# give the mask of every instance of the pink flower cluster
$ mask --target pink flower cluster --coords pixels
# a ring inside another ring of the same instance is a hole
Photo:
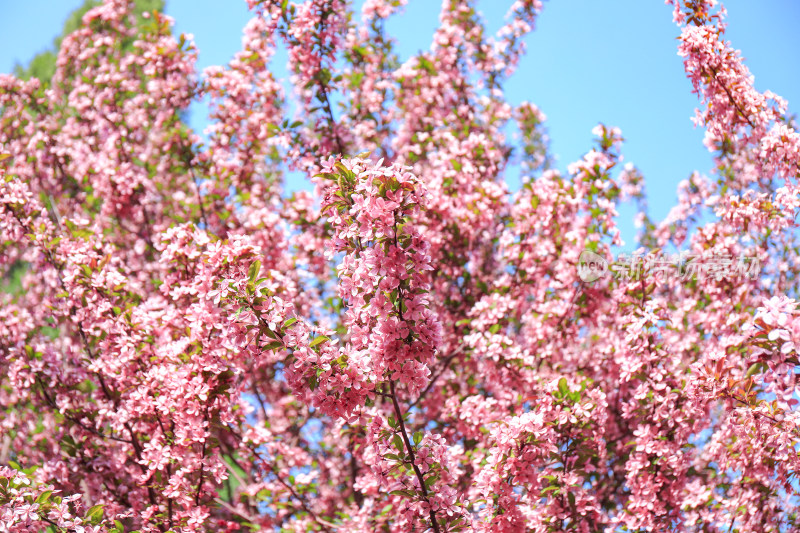
[[[434,355],[439,343],[440,327],[437,317],[430,311],[429,272],[433,270],[428,250],[429,245],[413,222],[427,201],[426,189],[411,173],[396,165],[388,168],[359,159],[336,162],[331,159],[322,166],[323,175],[338,184],[327,189],[322,211],[328,211],[334,234],[329,256],[345,253],[337,269],[339,281],[339,296],[347,307],[343,320],[351,334],[346,351],[368,364],[368,374],[374,382],[389,380],[400,382],[412,394],[416,394],[427,384]]]
[[[84,515],[78,512],[83,507],[80,502],[81,495],[77,494],[61,498],[54,487],[38,483],[28,475],[14,468],[0,466],[0,528],[10,533],[37,532],[55,526],[60,531],[73,531],[77,533],[104,533],[112,531],[116,533],[120,529],[109,529],[96,524],[102,518],[102,510],[98,508],[88,509]]]

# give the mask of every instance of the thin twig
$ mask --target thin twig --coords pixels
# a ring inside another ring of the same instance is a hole
[[[446,358],[444,360],[438,372],[433,376],[424,390],[420,394],[408,407],[406,411],[406,414],[415,406],[419,403],[432,388],[438,379],[447,369],[452,360],[465,351],[465,345],[461,345],[451,354]]]
[[[439,533],[440,531],[435,512],[430,505],[429,499],[424,477],[417,464],[416,465],[414,450],[407,433],[404,420],[404,416],[402,412],[397,398],[394,380],[389,380],[392,401],[395,413],[400,429],[402,438],[407,450],[411,464],[419,483],[424,499],[429,507],[429,515],[434,532]]]

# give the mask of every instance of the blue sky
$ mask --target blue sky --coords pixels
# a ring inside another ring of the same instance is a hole
[[[703,132],[690,121],[697,103],[676,52],[678,30],[671,20],[671,9],[659,0],[547,0],[534,32],[527,38],[528,52],[506,88],[510,102],[533,101],[547,114],[552,150],[561,169],[591,148],[591,128],[599,122],[620,127],[626,140],[623,150],[626,160],[635,163],[645,174],[651,215],[661,219],[674,203],[676,184],[696,169],[708,173],[712,159],[702,144]],[[792,0],[728,0],[728,39],[742,52],[760,90],[771,90],[789,100],[789,112],[797,112],[800,105],[800,31],[800,3]],[[175,18],[177,32],[193,33],[200,52],[199,67],[224,64],[241,45],[241,29],[249,17],[244,0],[167,0],[167,13]],[[0,72],[10,72],[16,61],[24,63],[48,45],[59,32],[65,16],[82,2],[78,0],[0,0]],[[432,0],[409,0],[409,7],[387,25],[390,32],[397,37],[401,60],[429,47],[437,23],[440,3]],[[491,31],[498,28],[510,1],[479,0],[478,5]],[[629,243],[634,233],[630,209],[621,209],[623,236]],[[202,108],[194,108],[192,123],[204,127]]]

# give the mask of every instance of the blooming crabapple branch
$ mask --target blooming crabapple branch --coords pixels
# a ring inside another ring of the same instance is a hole
[[[44,479],[76,498],[103,506],[103,519],[72,517],[82,502],[52,507],[39,501],[44,485],[0,505],[0,529],[46,529],[33,511],[73,531],[136,529],[200,533],[243,527],[365,532],[583,530],[794,530],[798,432],[796,353],[800,344],[799,304],[768,299],[798,289],[793,225],[800,207],[796,182],[800,141],[778,96],[757,92],[739,54],[720,38],[724,28],[714,0],[674,0],[686,70],[705,107],[698,114],[715,155],[717,184],[693,176],[663,224],[646,221],[643,246],[718,251],[752,250],[776,263],[747,284],[716,280],[579,283],[573,262],[589,242],[606,252],[619,243],[615,209],[622,198],[637,197],[641,182],[607,172],[617,160],[615,130],[601,127],[603,140],[565,176],[551,168],[536,109],[520,107],[522,143],[505,131],[516,109],[502,94],[542,4],[537,0],[514,0],[504,27],[491,39],[472,2],[446,0],[430,49],[400,64],[382,27],[406,0],[364,0],[360,25],[352,4],[338,0],[248,0],[254,16],[244,29],[242,49],[225,67],[210,68],[194,83],[196,54],[173,38],[167,16],[138,31],[127,0],[103,0],[63,42],[52,84],[0,75],[0,142],[13,156],[14,173],[48,209],[20,215],[27,228],[0,206],[0,268],[23,264],[22,290],[0,297],[0,422],[0,456],[40,467],[31,483]],[[203,145],[176,113],[205,96],[212,100],[210,143]],[[311,190],[281,195],[286,170],[322,171]],[[350,144],[390,153],[398,166],[340,157]],[[285,85],[273,75],[276,33],[288,48],[291,73]],[[505,169],[520,163],[531,178],[518,190],[505,179]],[[295,90],[300,104],[295,122],[285,120],[284,90]],[[706,370],[722,358],[726,373],[719,378]],[[18,190],[0,197],[16,210]],[[758,333],[744,330],[756,312]],[[47,244],[65,224],[60,244]],[[508,159],[520,147],[525,159]]]
[[[725,83],[719,77],[717,68],[710,63],[705,65],[711,73],[712,78],[725,92],[729,100],[735,107],[741,117],[754,129],[757,127],[751,120],[749,116],[742,108]],[[715,17],[719,19],[719,15],[709,16],[708,10],[711,5],[704,1],[695,2],[692,8],[692,13],[689,18],[691,23],[698,27],[705,26],[710,19]],[[700,49],[696,47],[692,49],[694,53],[701,53]]]
[[[712,74],[713,79],[720,85],[728,97],[730,101],[735,107],[739,113],[742,118],[749,124],[751,128],[755,129],[756,127],[747,114],[746,114],[723,81],[720,80],[717,71],[715,67],[709,65],[708,67]]]
[[[344,154],[344,147],[338,131],[337,125],[328,96],[327,85],[318,74],[317,81],[322,101],[328,120],[330,129],[335,139],[339,154]],[[322,40],[322,34],[325,29],[326,20],[330,13],[330,4],[322,6],[319,21],[320,29],[318,35],[320,51],[324,49],[324,44]],[[326,72],[324,70],[320,72]]]
[[[410,463],[417,478],[423,498],[430,508],[429,514],[433,530],[437,533],[440,531],[435,512],[430,503],[424,477],[417,464],[414,452],[414,447],[410,441],[405,427],[404,416],[397,399],[394,380],[389,380],[392,403],[403,441],[410,459]]]
[[[132,441],[121,438],[111,434],[106,434],[94,427],[89,426],[85,424],[78,418],[65,411],[62,413],[64,417],[83,429],[102,438],[107,438],[111,440],[128,444],[132,444]],[[47,388],[38,374],[35,378],[37,383],[39,386],[47,404],[50,405],[54,412],[59,411],[59,408],[57,404],[47,391]]]
[[[397,395],[396,382],[403,379],[403,371],[411,361],[401,366],[402,358],[395,362],[393,352],[414,354],[421,350],[426,364],[433,358],[431,331],[426,330],[430,319],[424,307],[424,286],[419,275],[420,269],[427,270],[426,260],[420,254],[425,251],[416,242],[417,237],[406,221],[416,210],[421,197],[411,177],[402,175],[393,167],[382,169],[380,162],[372,168],[362,160],[329,161],[324,167],[323,177],[337,183],[338,187],[329,197],[338,196],[342,200],[334,200],[327,205],[337,210],[330,216],[339,233],[338,248],[350,254],[340,266],[340,295],[348,305],[347,315],[352,328],[370,327],[372,321],[360,309],[378,306],[389,311],[389,317],[396,317],[395,321],[383,323],[378,319],[372,327],[380,331],[390,324],[399,330],[371,346],[385,359],[372,362],[379,375],[378,381],[389,382],[390,397],[412,468],[419,483],[422,500],[426,503],[434,532],[440,531],[435,509],[430,501],[424,476],[416,462],[415,452],[407,433]],[[351,273],[360,267],[377,268],[378,281],[364,291],[351,289]],[[363,341],[357,337],[351,339],[352,348],[362,347]],[[419,389],[421,380],[408,382],[409,390]],[[359,226],[359,230],[352,233],[353,224]],[[368,245],[363,247],[361,236]]]
[[[63,278],[63,265],[56,260],[49,246],[37,241],[35,231],[23,220],[17,209],[13,209],[9,201],[2,201],[3,211],[12,216],[21,229],[26,232],[32,242],[43,254],[50,265],[56,272],[56,278],[62,290],[70,295]],[[148,471],[142,462],[142,449],[137,436],[129,422],[124,422],[124,426],[130,435],[130,443],[133,447],[138,465],[143,474]],[[91,372],[98,380],[104,395],[109,400],[118,408],[119,404],[117,394],[113,393],[106,383],[104,378],[99,371]],[[78,332],[81,342],[91,361],[96,359],[84,329],[82,320],[78,319]],[[30,198],[27,202],[23,201],[21,205],[17,204],[19,208],[25,210],[26,216],[35,217]],[[147,486],[148,495],[152,504],[156,506],[156,496],[152,486]],[[74,303],[70,302],[69,315],[74,318],[77,314],[77,309]],[[46,240],[49,236],[42,234],[41,238]],[[45,387],[41,387],[42,393],[46,394]],[[54,401],[49,401],[50,405],[55,405]]]
[[[307,10],[319,9],[316,27],[307,29],[316,39],[312,47],[320,55],[309,60],[295,62],[303,72],[301,80],[306,82],[306,88],[317,85],[317,98],[320,102],[325,112],[328,123],[328,128],[336,144],[339,155],[344,155],[344,144],[340,136],[328,95],[328,88],[327,84],[330,79],[330,71],[323,66],[323,62],[330,52],[324,38],[328,24],[327,19],[342,7],[339,0],[313,0],[302,7],[304,18],[310,18],[311,14]],[[280,7],[280,15],[285,25],[283,32],[290,47],[290,56],[299,55],[305,44],[298,35],[289,31],[295,25],[288,17],[287,8]],[[306,54],[312,50],[303,50]],[[308,39],[307,35],[302,39]]]
[[[140,203],[141,208],[144,221],[144,229],[143,227],[144,238],[148,245],[151,254],[155,249],[152,239],[152,234],[150,218],[145,203]],[[117,147],[118,153],[122,161],[128,164],[132,164],[131,158],[128,154],[124,145],[124,137],[121,135],[117,141]],[[119,206],[113,197],[106,201],[113,202],[114,208],[115,216],[121,228],[139,236],[139,232],[130,230],[124,227],[122,223],[123,219],[119,211]],[[127,136],[131,136],[131,131],[126,124],[122,124],[118,125],[107,116],[103,111],[99,109],[95,111],[113,128],[120,126],[125,127]],[[63,176],[65,175],[59,161],[59,168]],[[114,186],[114,190],[117,191],[118,187]],[[119,111],[115,105],[115,112]]]
[[[74,496],[62,497],[55,496],[58,492],[55,487],[41,484],[27,471],[22,471],[0,465],[0,527],[5,531],[35,531],[39,531],[49,523],[57,532],[66,531],[74,533],[82,533],[86,531],[85,526],[91,527],[90,521],[71,514],[79,504],[74,504],[71,510],[70,504],[79,499]]]
[[[259,460],[261,465],[266,468],[267,472],[273,474],[275,478],[291,495],[300,505],[303,510],[326,532],[330,532],[332,528],[336,528],[336,525],[323,519],[316,514],[308,505],[305,498],[297,492],[291,484],[285,481],[278,471],[275,466],[262,456],[258,450],[251,448],[250,452]],[[242,435],[239,435],[234,428],[228,426],[226,429],[239,438],[243,440]]]
[[[753,409],[754,406],[750,403],[734,395],[730,391],[725,391],[719,394],[721,396],[739,403],[749,408],[752,413],[769,421],[775,426],[781,429],[785,429],[784,425],[776,418],[766,413]],[[796,434],[796,436],[800,437],[800,428],[795,427],[793,428],[789,428],[791,432]]]
[[[404,415],[398,401],[395,386],[395,379],[389,379],[392,403],[403,441],[410,460],[410,463],[418,481],[423,498],[429,508],[429,516],[434,532],[438,533],[440,531],[435,511],[431,505],[428,495],[425,479],[416,462],[414,447],[411,443],[405,426]],[[398,286],[397,309],[400,320],[404,322],[403,315],[404,298],[403,291],[403,285],[402,283]],[[397,218],[395,213],[393,217],[394,236],[394,246],[399,248],[398,235]],[[405,340],[408,343],[412,342],[408,336]],[[409,406],[406,411],[410,410],[411,406]]]
[[[292,352],[291,343],[286,332],[291,326],[299,327],[298,321],[294,318],[282,321],[280,330],[272,327],[260,310],[263,306],[259,304],[248,294],[236,302],[245,305],[253,314],[259,325],[259,333],[248,342],[256,341],[258,345],[262,334],[276,341],[260,348],[266,350],[272,350],[284,347]],[[249,451],[258,459],[263,468],[274,476],[278,483],[284,487],[297,502],[302,510],[306,512],[324,531],[330,531],[330,528],[336,526],[317,515],[308,505],[305,498],[295,490],[295,488],[282,477],[276,466],[271,463],[257,450],[250,446]],[[227,430],[240,441],[244,441],[243,436],[230,426],[225,426]],[[252,269],[251,284],[260,269],[260,264],[256,263]],[[260,403],[260,397],[256,391],[256,395]]]

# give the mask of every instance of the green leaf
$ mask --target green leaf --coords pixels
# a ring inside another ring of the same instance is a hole
[[[766,365],[762,362],[757,362],[750,366],[745,374],[745,378],[749,378],[756,374],[763,372],[766,368]]]
[[[261,261],[256,259],[251,265],[249,271],[249,279],[252,283],[256,279],[261,269]]]
[[[102,504],[93,506],[86,512],[85,517],[88,520],[94,525],[99,524],[103,517],[103,513],[104,513]]]
[[[283,343],[279,341],[275,341],[269,343],[262,348],[265,350],[273,350],[280,349],[284,347]]]
[[[309,347],[314,347],[326,341],[327,341],[331,340],[327,336],[323,335],[320,335],[316,337],[309,343]]]
[[[337,161],[334,165],[345,177],[349,177],[352,173],[341,161]]]
[[[420,445],[418,444],[422,441],[424,434],[420,431],[416,432],[415,431],[413,438],[415,446],[416,445]]]
[[[429,73],[431,74],[435,74],[436,73],[436,69],[434,67],[432,62],[425,57],[420,55],[419,59],[419,63],[421,67]]]
[[[293,317],[291,317],[285,321],[282,327],[283,330],[287,329],[292,326],[296,321],[297,323],[297,318]]]
[[[566,378],[563,377],[559,379],[558,385],[558,389],[561,394],[562,397],[567,395],[569,392],[569,387]]]

